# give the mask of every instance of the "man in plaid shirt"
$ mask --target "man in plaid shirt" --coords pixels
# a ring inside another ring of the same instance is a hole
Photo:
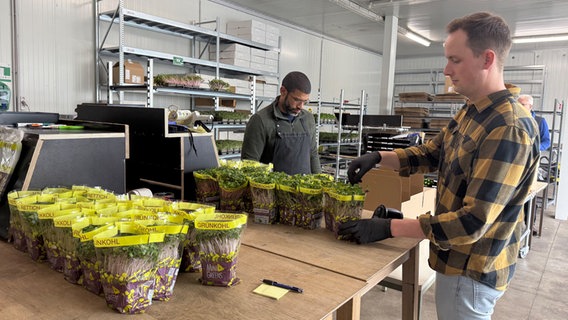
[[[437,201],[435,215],[425,214],[416,219],[365,219],[342,224],[338,233],[346,239],[362,243],[378,241],[391,237],[410,237],[430,239],[429,265],[436,271],[436,305],[439,319],[490,319],[496,302],[502,296],[514,274],[521,235],[525,227],[523,205],[536,175],[539,161],[538,128],[530,113],[518,103],[504,85],[503,71],[504,63],[512,44],[509,27],[501,17],[484,11],[453,20],[447,27],[448,35],[444,47],[447,64],[443,73],[450,77],[456,91],[467,97],[469,101],[437,136],[423,145],[389,151],[368,153],[352,161],[347,172],[351,183],[360,182],[363,175],[377,165],[399,171],[402,177],[413,173],[438,171]]]

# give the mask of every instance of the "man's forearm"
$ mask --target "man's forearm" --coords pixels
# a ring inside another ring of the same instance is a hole
[[[393,237],[405,237],[422,239],[426,238],[421,228],[419,220],[415,219],[391,219],[391,233]]]
[[[380,163],[378,164],[382,167],[394,170],[399,170],[400,168],[400,163],[399,159],[397,155],[394,151],[380,151],[381,156],[382,158]]]

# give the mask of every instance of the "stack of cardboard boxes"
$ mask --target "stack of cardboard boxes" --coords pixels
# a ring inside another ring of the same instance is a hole
[[[239,44],[221,44],[219,48],[219,62],[221,63],[250,68],[251,58],[251,48],[247,46]],[[218,48],[214,45],[209,46],[209,59],[212,61],[216,61],[217,59],[216,53]]]
[[[279,28],[254,20],[248,20],[244,21],[227,22],[227,34],[233,35],[240,38],[267,45],[275,48],[279,47],[280,32]],[[254,48],[250,48],[249,67],[252,69],[276,73],[278,72],[278,67],[279,53],[276,51],[270,51]],[[242,61],[234,61],[239,63]]]

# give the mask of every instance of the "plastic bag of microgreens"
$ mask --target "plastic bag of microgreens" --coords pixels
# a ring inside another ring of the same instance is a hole
[[[181,215],[185,220],[185,222],[188,226],[188,230],[182,243],[183,250],[180,268],[181,272],[201,272],[201,263],[199,259],[199,247],[196,238],[196,231],[194,225],[194,221],[197,216],[201,214],[213,214],[215,211],[215,207],[202,204],[187,202],[174,202],[172,205],[173,214]]]
[[[37,211],[48,206],[55,204],[57,196],[56,194],[38,194],[19,199],[18,199],[16,204],[19,212],[26,241],[27,251],[31,258],[35,261],[45,260],[46,256],[44,245],[44,243],[38,216]]]
[[[106,302],[109,307],[121,313],[133,314],[144,313],[152,303],[155,280],[157,261],[160,248],[158,244],[164,241],[164,233],[145,233],[138,223],[130,222],[122,222],[107,230],[99,233],[93,237],[97,258],[101,263],[101,281]]]
[[[254,218],[254,222],[258,223],[267,224],[277,223],[278,219],[278,208],[276,198],[276,185],[277,175],[271,172],[269,173],[262,173],[250,176],[249,181],[252,198]]]
[[[76,254],[79,259],[82,273],[83,274],[81,285],[89,291],[97,295],[101,295],[103,291],[100,279],[100,266],[101,262],[97,260],[93,239],[96,234],[114,227],[114,223],[119,218],[110,216],[102,217],[92,216],[84,219],[77,220],[72,226],[73,236],[79,238],[80,242],[76,243]]]
[[[148,227],[148,232],[162,232],[165,234],[164,241],[158,244],[159,250],[153,298],[155,300],[165,301],[169,300],[172,294],[179,270],[182,254],[182,243],[186,236],[188,229],[188,225],[184,223],[184,216],[169,215],[165,215],[161,220],[154,220],[136,221]]]
[[[209,168],[211,169],[206,169],[194,171],[193,174],[195,180],[196,190],[196,197],[198,202],[205,203],[211,203],[216,204],[219,202],[220,194],[219,185],[217,181],[216,175],[215,168]]]
[[[248,181],[246,177],[239,169],[224,167],[217,170],[217,175],[220,191],[220,211],[233,212],[241,212],[245,209],[243,199],[248,187]]]
[[[63,271],[64,279],[69,282],[75,284],[79,283],[82,275],[81,265],[77,253],[77,248],[81,239],[74,236],[73,233],[72,224],[89,218],[84,216],[90,211],[82,212],[84,209],[74,210],[76,209],[65,210],[72,213],[53,218],[53,223],[58,233],[59,243],[64,259],[64,266]]]
[[[239,280],[236,275],[237,258],[241,240],[241,235],[247,222],[247,214],[216,213],[209,215],[203,214],[198,216],[195,220],[196,238],[200,248],[200,258],[202,266],[202,276],[200,280],[202,284],[206,285],[221,286],[232,286],[238,283]]]
[[[80,212],[80,209],[77,209],[75,204],[63,202],[58,202],[54,204],[38,210],[37,212],[41,233],[43,237],[45,251],[47,260],[51,268],[59,272],[63,272],[65,261],[65,256],[61,246],[63,242],[63,233],[54,225],[53,220],[56,217],[69,214],[76,212]]]
[[[22,139],[24,135],[23,131],[18,129],[10,128],[4,126],[0,128],[0,194],[4,195],[10,179],[19,159],[22,147]]]
[[[22,219],[20,214],[17,208],[17,200],[32,195],[36,195],[40,193],[40,190],[20,191],[15,190],[8,193],[7,196],[9,206],[10,216],[10,220],[9,239],[13,244],[14,248],[23,252],[27,251],[26,239],[24,233],[22,223]]]
[[[315,178],[310,175],[306,175],[301,178],[298,185],[299,196],[298,198],[300,206],[299,213],[297,217],[296,225],[306,229],[315,229],[320,226],[323,213],[323,207],[322,209],[323,200],[322,183],[320,179]]]
[[[132,200],[133,209],[134,208],[155,212],[164,212],[168,210],[167,208],[171,205],[170,201],[164,199],[148,197],[140,197],[140,198]]]
[[[291,176],[286,176],[286,178],[280,178],[276,185],[276,192],[280,224],[290,225],[294,226],[298,223],[297,218],[297,214],[299,209],[298,194],[298,186],[300,175],[295,175]]]
[[[270,172],[270,166],[257,161],[249,160],[244,159],[239,162],[240,166],[240,171],[246,176],[249,181],[252,176],[260,175],[264,175]],[[243,211],[253,215],[254,209],[252,195],[250,185],[245,192],[243,199]]]
[[[338,182],[331,188],[326,189],[325,193],[328,195],[330,203],[329,207],[331,208],[329,215],[325,217],[326,229],[334,232],[337,238],[338,227],[341,223],[353,220],[360,220],[365,198],[365,194],[359,185],[352,185],[340,182]]]

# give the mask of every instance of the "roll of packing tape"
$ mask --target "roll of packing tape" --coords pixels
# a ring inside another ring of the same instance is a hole
[[[129,195],[136,195],[146,197],[152,197],[153,195],[152,191],[150,189],[146,188],[137,188],[139,189],[134,189],[128,192]]]

